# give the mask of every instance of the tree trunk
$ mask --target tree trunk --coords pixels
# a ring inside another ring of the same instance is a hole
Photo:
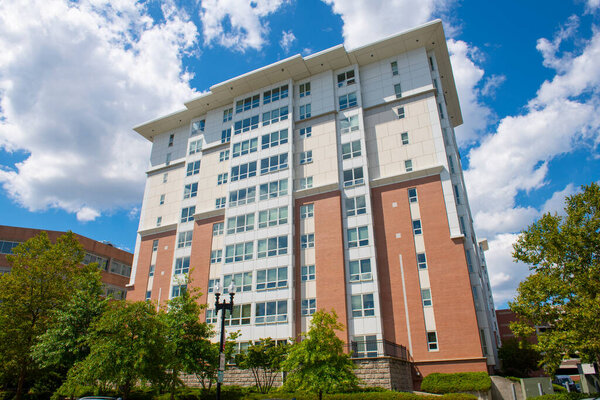
[[[318,394],[319,400],[322,400],[322,390],[319,390]]]
[[[15,395],[15,400],[21,400],[23,395],[23,390],[25,381],[26,373],[26,366],[24,365],[20,368],[19,373],[18,382],[16,396]]]

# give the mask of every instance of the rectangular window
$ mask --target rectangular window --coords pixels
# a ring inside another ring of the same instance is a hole
[[[174,298],[179,296],[184,293],[187,289],[187,285],[176,285],[172,287],[171,298]]]
[[[223,234],[224,230],[224,223],[222,222],[217,223],[213,224],[212,236],[219,236]]]
[[[163,181],[161,182],[166,183],[167,183],[168,177],[168,173],[164,173],[163,176]]]
[[[288,191],[288,182],[286,178],[282,180],[276,181],[260,185],[260,194],[259,196],[260,200],[266,200],[266,199],[279,197],[287,195]]]
[[[472,260],[471,255],[471,250],[467,249],[466,248],[465,253],[467,264],[468,270],[470,273],[474,272]]]
[[[305,234],[301,235],[301,248],[303,249],[310,248],[314,248],[315,243],[314,242],[315,240],[314,233],[310,233],[312,234]]]
[[[229,263],[245,261],[253,259],[253,241],[248,242],[235,244],[233,245],[227,245],[225,249],[225,263]],[[223,284],[228,286],[228,281]]]
[[[198,187],[198,183],[191,183],[193,184],[188,184],[184,186],[184,194],[183,198],[185,199],[198,196],[197,195]]]
[[[163,205],[165,202],[165,194],[161,194],[160,197],[159,201],[159,205]]]
[[[430,68],[433,72],[435,70],[434,65],[433,57],[429,57]]]
[[[409,188],[408,191],[408,198],[410,203],[414,203],[418,201],[417,193],[417,189],[415,188]]]
[[[274,226],[284,224],[286,224],[288,220],[288,207],[279,207],[266,210],[260,211],[258,221],[258,228],[265,228],[269,226]]]
[[[299,131],[299,137],[302,139],[307,138],[312,136],[312,127],[304,127],[306,128],[301,128]]]
[[[316,311],[316,299],[303,299],[301,302],[301,315],[304,316],[308,316],[314,314]]]
[[[483,356],[488,356],[488,351],[486,338],[485,331],[482,329],[480,329],[480,337],[482,346],[482,350]]]
[[[191,206],[193,207],[186,207],[181,209],[181,223],[193,221],[194,219],[194,215],[196,212],[196,206]]]
[[[421,235],[422,233],[422,231],[421,220],[419,219],[412,221],[413,229],[413,234],[416,235]]]
[[[361,195],[353,198],[346,198],[346,210],[347,216],[361,215],[366,213],[366,205],[365,196]]]
[[[350,282],[368,281],[372,280],[372,273],[370,259],[363,259],[359,260],[349,261],[350,278]]]
[[[284,288],[288,286],[288,272],[287,267],[279,267],[270,269],[258,270],[257,273],[256,290],[264,290],[273,289]]]
[[[153,240],[153,244],[152,251],[155,252],[158,250],[159,241],[160,240],[157,239]],[[6,253],[9,254],[11,253]]]
[[[187,164],[187,171],[186,176],[191,176],[199,173],[200,167],[200,160],[193,162]]]
[[[210,263],[213,264],[220,263],[222,260],[222,249],[217,249],[219,250],[212,250],[211,253],[211,258]]]
[[[305,82],[307,83],[300,84],[299,87],[299,97],[301,98],[307,96],[309,96],[311,93],[311,86],[310,82]]]
[[[262,159],[261,160],[261,168],[260,173],[264,174],[277,171],[284,169],[288,167],[288,153],[284,153]]]
[[[357,99],[356,92],[352,92],[345,95],[339,96],[338,100],[339,102],[339,109],[342,110],[350,108],[357,106]]]
[[[454,165],[453,160],[451,156],[448,156],[448,160],[450,172],[453,174],[455,173]]]
[[[168,147],[172,147],[174,142],[174,134],[172,134],[169,136]]]
[[[257,258],[262,258],[275,256],[280,255],[287,254],[288,246],[288,237],[285,235],[282,236],[269,238],[267,239],[258,240],[257,247]]]
[[[391,62],[391,69],[393,77],[398,75],[398,65],[396,61],[392,61],[394,62]]]
[[[228,173],[221,173],[223,174],[218,174],[218,179],[217,184],[220,185],[224,184],[228,182]]]
[[[300,165],[307,164],[312,162],[312,150],[307,150],[309,151],[302,152],[300,153],[299,162]]]
[[[226,326],[232,326],[249,325],[251,321],[251,304],[244,304],[242,305],[234,305],[232,310],[228,313],[225,319],[224,324]]]
[[[359,167],[343,171],[344,187],[347,187],[362,184],[364,183],[364,176],[362,167]]]
[[[347,228],[347,234],[348,246],[349,248],[365,246],[369,245],[368,226],[363,226],[361,227]]]
[[[236,288],[236,292],[248,292],[252,290],[252,272],[245,272],[243,273],[238,273],[234,274],[224,275],[223,280],[223,293],[226,294],[228,293],[228,288],[232,281]]]
[[[246,179],[249,177],[256,176],[257,161],[251,161],[253,162],[242,164],[232,167],[231,174],[230,173],[231,179],[230,177],[231,182]]]
[[[205,120],[199,120],[192,123],[191,136],[194,136],[205,130]]]
[[[436,90],[438,90],[438,84],[437,79],[434,78],[433,81],[433,85]]]
[[[228,218],[227,223],[227,234],[231,234],[244,232],[254,230],[254,213],[244,215],[240,215],[235,217]]]
[[[236,113],[241,113],[241,112],[249,110],[253,108],[257,108],[259,106],[260,100],[260,96],[259,94],[240,100],[236,102]]]
[[[219,153],[219,162],[223,162],[224,161],[229,160],[230,150],[224,150]]]
[[[424,253],[417,253],[417,261],[418,269],[427,269],[427,263],[426,254]]]
[[[402,97],[401,84],[400,85],[399,83],[394,85],[394,92],[397,99]]]
[[[192,155],[198,153],[202,150],[202,140],[197,140],[189,143],[189,155]]]
[[[431,290],[428,288],[426,289],[421,289],[422,302],[424,307],[428,307],[432,306]]]
[[[303,105],[299,107],[299,119],[302,120],[311,117],[311,104],[309,103],[310,104]]]
[[[356,345],[356,349],[353,356],[360,358],[373,357],[377,357],[378,353],[378,344],[376,335],[367,335],[363,336],[354,336],[354,342]]]
[[[458,185],[454,184],[456,185],[453,185],[454,189],[454,191],[456,202],[459,206],[461,204],[459,188],[458,189]]]
[[[405,171],[407,172],[411,172],[413,169],[412,160],[405,160],[404,165],[405,163]]]
[[[270,133],[271,134],[262,135],[261,146],[262,149],[269,149],[267,148],[278,146],[282,144],[288,143],[288,129],[283,129],[283,130]]]
[[[229,109],[224,110],[223,115],[223,122],[231,121],[232,120],[233,112],[233,108],[229,108]]]
[[[342,158],[344,159],[348,159],[360,156],[361,154],[361,145],[360,140],[358,140],[348,143],[342,144]]]
[[[186,274],[189,272],[190,258],[189,256],[187,257],[176,258],[174,275]]]
[[[288,97],[288,85],[286,85],[266,91],[263,94],[263,104],[268,104],[272,102],[278,101],[279,99],[283,99]]]
[[[257,115],[238,121],[237,120],[234,124],[234,134],[237,135],[243,132],[247,132],[251,130],[257,129],[259,125],[259,115]]]
[[[408,132],[405,132],[401,133],[401,139],[402,145],[408,145],[409,143],[409,139]]]
[[[230,142],[231,136],[231,128],[227,128],[227,129],[222,130],[221,139],[221,143],[226,143]]]
[[[441,120],[442,119],[444,119],[444,115],[443,108],[441,103],[438,103],[439,112]]]
[[[427,338],[428,350],[430,351],[434,350],[438,350],[438,344],[437,333],[434,331],[430,332],[427,332]]]
[[[340,120],[340,130],[342,134],[347,133],[358,130],[359,128],[359,124],[358,115],[354,115],[347,118],[345,118]]]
[[[214,309],[207,309],[206,312],[206,323],[211,324],[217,324],[219,320],[217,314]]]
[[[162,223],[162,216],[158,216],[160,217],[157,217],[156,224],[157,227],[160,227]]]
[[[145,300],[148,301],[151,299],[151,291],[146,291],[146,293]]]
[[[298,184],[298,189],[301,190],[311,188],[313,187],[313,177],[312,176],[308,177],[299,179]]]
[[[355,83],[355,74],[354,70],[350,70],[343,73],[339,74],[338,75],[337,79],[338,85],[338,87],[341,87],[345,85],[350,85]]]
[[[215,201],[215,207],[216,209],[220,209],[225,208],[226,204],[226,197],[220,197],[222,198],[217,198]]]
[[[314,204],[308,204],[300,207],[300,218],[303,219],[312,218],[314,215]]]
[[[154,275],[155,270],[155,266],[153,263],[151,266],[150,264],[149,273],[149,277],[153,277]]]
[[[466,235],[466,228],[464,218],[465,217],[461,216],[459,217],[459,221],[462,233],[465,235]]]
[[[177,247],[180,248],[186,247],[190,247],[192,243],[192,239],[193,231],[188,231],[186,232],[180,232],[178,236],[178,243]]]
[[[257,151],[258,138],[254,138],[233,144],[232,155],[233,158],[252,153]]]
[[[220,279],[210,279],[208,283],[207,293],[214,293],[216,286],[220,283]]]
[[[281,108],[272,110],[267,112],[263,113],[262,122],[263,120],[263,126],[265,126],[276,123],[280,121],[288,120],[289,113],[288,106],[286,106]]]
[[[399,107],[397,110],[398,115],[398,119],[402,119],[405,118],[405,108],[403,107]]]
[[[240,206],[241,205],[254,203],[256,194],[256,187],[250,187],[248,188],[240,189],[236,191],[230,191],[229,197],[230,207]]]
[[[353,295],[351,298],[352,312],[352,317],[374,316],[374,299],[373,294],[361,294],[357,295]]]
[[[166,156],[166,160],[165,162],[166,166],[170,165],[171,160],[172,156],[172,153],[167,153]]]
[[[287,300],[281,300],[277,301],[273,301],[260,303],[256,303],[256,307],[255,324],[261,324],[276,323],[287,322]]]
[[[315,280],[315,265],[307,265],[301,267],[301,281],[305,282],[306,281],[311,281]]]

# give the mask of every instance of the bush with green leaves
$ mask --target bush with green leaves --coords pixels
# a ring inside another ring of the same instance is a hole
[[[432,393],[441,394],[462,392],[475,391],[486,391],[491,389],[491,379],[486,372],[465,372],[463,373],[434,373],[429,375],[424,378],[421,384],[421,390]]]
[[[567,393],[562,393],[548,394],[531,398],[527,400],[580,400],[590,398],[590,394],[574,392],[565,392]]]

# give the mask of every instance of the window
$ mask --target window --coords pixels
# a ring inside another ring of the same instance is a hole
[[[358,167],[356,168],[343,171],[344,183],[345,187],[363,184],[364,182],[363,167]]]
[[[424,253],[417,253],[417,261],[418,269],[427,269],[427,263],[426,254]]]
[[[366,205],[365,196],[361,195],[353,198],[346,198],[346,212],[347,216],[361,215],[366,213]]]
[[[361,145],[360,140],[358,140],[348,143],[342,144],[342,158],[344,159],[348,159],[360,156],[361,154]]]
[[[170,165],[171,160],[172,156],[172,153],[167,153],[166,156],[166,160],[165,162],[166,166]]]
[[[218,236],[223,234],[224,230],[224,222],[214,223],[213,226],[212,235],[214,236]]]
[[[229,108],[229,109],[224,110],[223,115],[223,122],[226,122],[232,120],[233,112],[233,108]]]
[[[258,139],[254,138],[252,139],[243,141],[239,143],[234,144],[233,147],[232,156],[233,158],[237,157],[257,151]]]
[[[205,130],[205,120],[199,120],[192,123],[191,136],[194,136]]]
[[[338,84],[338,87],[341,87],[345,85],[350,85],[355,83],[355,75],[354,70],[350,70],[345,72],[344,73],[338,74],[337,80]]]
[[[282,180],[276,181],[260,185],[260,194],[259,196],[260,200],[265,200],[271,198],[281,197],[282,196],[287,195],[288,191],[288,182],[286,178]]]
[[[160,227],[162,222],[162,216],[158,216],[160,217],[157,217],[156,224],[157,227]]]
[[[169,136],[168,147],[172,147],[173,146],[174,138],[174,134],[172,134]]]
[[[225,319],[224,324],[226,326],[230,326],[249,325],[251,320],[251,304],[244,304],[242,305],[234,305],[232,310],[228,313]]]
[[[213,309],[207,309],[206,312],[206,323],[211,324],[217,324],[219,320],[217,316],[219,314]]]
[[[249,110],[253,108],[257,108],[259,105],[260,99],[260,95],[256,95],[243,99],[236,102],[236,113],[238,113]]]
[[[86,253],[82,262],[83,264],[87,265],[93,262],[98,262],[98,268],[107,271],[108,269],[108,259],[103,257],[98,256],[90,253]],[[12,254],[12,249],[20,243],[18,242],[0,241],[0,243],[2,246],[0,253],[5,254]]]
[[[397,110],[398,115],[398,119],[404,119],[405,117],[405,108],[403,107],[399,107]]]
[[[488,356],[488,352],[486,336],[485,331],[482,329],[480,329],[480,337],[482,346],[482,350],[483,356]]]
[[[402,145],[406,145],[409,144],[409,139],[408,132],[405,132],[401,133],[401,139]]]
[[[210,263],[213,264],[220,263],[222,260],[222,249],[217,249],[219,250],[212,250],[211,253],[211,258]]]
[[[131,266],[125,264],[114,259],[112,259],[110,265],[110,272],[116,274],[123,276],[128,277],[131,275]]]
[[[349,261],[350,278],[350,282],[368,281],[372,280],[372,273],[370,259],[363,259],[359,260]]]
[[[255,187],[248,187],[250,188],[238,189],[240,190],[230,192],[229,197],[230,207],[238,206],[241,205],[254,203],[255,199],[256,189]]]
[[[280,207],[261,211],[259,213],[258,224],[258,228],[264,228],[270,226],[274,226],[284,224],[286,224],[288,219],[288,207]]]
[[[160,197],[159,201],[159,205],[163,205],[165,201],[165,194],[161,194]]]
[[[220,209],[225,208],[226,204],[226,197],[220,197],[222,198],[217,198],[215,201],[215,207],[216,209]]]
[[[176,258],[174,275],[175,274],[176,275],[185,274],[189,272],[190,258],[189,256],[187,257]]]
[[[425,307],[433,306],[432,305],[431,291],[428,287],[427,289],[421,289],[421,295],[424,308]]]
[[[340,120],[340,130],[342,134],[347,133],[358,130],[359,128],[359,124],[358,115],[354,115],[347,118],[345,118]]]
[[[466,234],[466,230],[465,226],[464,217],[460,215],[459,220],[461,231],[465,236]]]
[[[303,152],[300,153],[299,162],[300,165],[307,164],[312,162],[312,150],[307,151]]]
[[[299,131],[299,137],[302,138],[307,138],[312,136],[312,127],[304,127],[306,128],[301,128]]]
[[[311,87],[310,82],[305,82],[307,83],[300,84],[299,87],[299,97],[301,98],[307,96],[309,96],[311,93]]]
[[[373,294],[364,294],[360,295],[354,295],[351,297],[352,313],[352,317],[374,316],[374,299]]]
[[[262,159],[261,160],[261,171],[260,169],[261,174],[270,173],[268,172],[273,172],[284,169],[288,167],[288,153],[284,153]]]
[[[422,231],[421,220],[419,219],[412,221],[413,229],[413,233],[414,235],[418,235],[422,234]]]
[[[438,350],[438,346],[437,333],[434,331],[430,332],[427,332],[427,338],[428,350],[430,351],[434,350]]]
[[[429,61],[431,70],[434,71],[435,69],[434,64],[433,57],[429,57]]]
[[[189,143],[189,155],[192,155],[198,153],[202,150],[202,140],[196,140]]]
[[[236,245],[227,245],[225,249],[225,263],[242,262],[240,261],[251,260],[253,257],[253,241],[248,242],[235,244]],[[227,286],[230,282],[224,282],[224,285]]]
[[[455,170],[453,160],[451,156],[448,156],[448,160],[450,172],[453,174],[455,173]]]
[[[262,258],[280,255],[287,254],[288,242],[288,237],[285,235],[282,236],[269,238],[267,239],[258,240],[257,249],[257,258]]]
[[[153,252],[156,252],[158,249],[159,240],[158,239],[154,239],[156,240],[153,240],[153,244],[152,249]],[[11,253],[7,253],[5,254],[9,254]]]
[[[218,174],[218,177],[217,184],[220,185],[224,184],[228,182],[228,173],[221,173],[223,174]]]
[[[361,226],[363,227],[348,228],[347,231],[348,247],[351,248],[356,247],[365,246],[369,244],[368,230],[368,226]]]
[[[314,248],[314,233],[310,233],[312,234],[305,234],[301,235],[301,248],[303,249],[310,248]]]
[[[146,293],[145,300],[148,301],[151,299],[151,291],[146,291]]]
[[[195,206],[191,206],[191,207],[182,208],[181,218],[180,222],[183,223],[191,221],[195,220],[194,219],[193,215],[195,214]]]
[[[408,198],[410,203],[414,203],[418,201],[417,193],[417,189],[415,188],[409,188],[408,191]]]
[[[227,143],[230,141],[231,137],[231,128],[227,128],[227,129],[222,130],[221,139],[221,143]]]
[[[310,281],[315,280],[315,265],[307,265],[301,267],[301,281],[305,282],[306,281]]]
[[[310,104],[303,105],[299,107],[299,119],[302,120],[311,117],[311,104],[309,103]]]
[[[257,162],[255,161],[251,161],[253,162],[242,164],[232,167],[231,174],[231,182],[232,182],[248,178],[249,177],[256,176],[256,172]]]
[[[354,356],[360,358],[373,357],[377,357],[378,353],[378,343],[375,335],[367,335],[363,336],[354,336],[354,342],[356,346],[354,353]]]
[[[190,247],[192,243],[192,239],[193,231],[188,231],[186,232],[180,232],[178,236],[178,243],[177,247],[180,248],[186,247]]]
[[[313,176],[299,179],[298,184],[298,189],[301,190],[311,188],[313,187]]]
[[[155,266],[153,263],[151,266],[150,264],[149,273],[149,277],[153,277],[154,275],[155,270]]]
[[[300,207],[300,218],[303,219],[312,218],[314,215],[314,204],[308,204]]]
[[[391,67],[393,77],[398,75],[398,65],[396,61],[392,61],[394,62],[391,62]]]
[[[229,160],[230,151],[228,150],[224,150],[219,153],[219,162],[223,162],[224,161]]]
[[[257,270],[257,276],[256,291],[261,290],[283,288],[288,286],[288,280],[287,267],[280,267],[276,268],[261,270]]]
[[[260,303],[256,303],[256,307],[255,324],[277,323],[282,322],[287,322],[287,300],[281,300],[277,301],[273,301]]]
[[[234,133],[235,135],[252,130],[257,129],[259,125],[259,115],[257,115],[238,121],[237,120],[234,124]]]
[[[459,206],[461,204],[459,188],[458,189],[458,185],[455,184],[454,186],[453,184],[455,197],[456,198],[456,202]]]
[[[227,234],[239,233],[247,231],[250,231],[254,229],[254,213],[243,215],[234,217],[228,218],[227,223]]]
[[[166,183],[168,179],[168,173],[164,173],[163,176],[163,183]]]
[[[193,184],[188,184],[184,186],[184,194],[183,198],[185,199],[198,196],[197,195],[198,185],[198,183],[191,183]]]
[[[233,280],[234,285],[236,288],[236,292],[246,292],[252,290],[252,272],[245,272],[243,273],[238,273],[234,274],[224,275],[223,284],[224,289],[223,290],[224,294],[228,293],[228,288]]]
[[[302,316],[306,316],[314,314],[316,310],[316,299],[303,299],[301,302],[301,314]]]
[[[263,104],[268,104],[272,102],[278,101],[279,99],[283,99],[288,97],[288,85],[285,85],[278,88],[275,88],[264,92],[263,95]]]
[[[442,119],[444,119],[444,115],[443,108],[441,103],[438,103],[439,112],[441,120]]]
[[[405,160],[404,165],[405,163],[405,171],[407,172],[411,172],[413,169],[412,160]]]
[[[190,163],[187,164],[187,171],[186,176],[191,176],[199,173],[200,167],[200,160]]]
[[[263,127],[281,121],[287,120],[289,115],[288,106],[286,106],[279,109],[274,109],[274,110],[263,113],[262,122],[263,120]]]
[[[400,85],[399,83],[394,85],[394,91],[397,99],[402,97],[401,84]]]
[[[265,149],[287,143],[288,141],[288,129],[283,129],[283,130],[270,133],[271,134],[262,135],[262,149]]]
[[[470,272],[474,272],[473,267],[473,265],[471,255],[471,250],[467,249],[466,248],[465,253],[467,263],[468,271]]]
[[[438,84],[437,79],[433,78],[433,85],[436,90],[438,90]]]
[[[339,109],[342,110],[353,107],[357,106],[357,100],[356,91],[345,95],[339,96],[338,101],[339,99]]]
[[[207,288],[208,293],[214,293],[216,286],[220,281],[220,279],[210,279],[208,283],[208,290]]]

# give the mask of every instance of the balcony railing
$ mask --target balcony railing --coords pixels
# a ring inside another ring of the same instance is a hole
[[[403,346],[386,340],[367,340],[365,341],[352,341],[346,346],[351,354],[351,358],[373,358],[386,356],[398,358],[407,362],[409,358],[408,350]]]

